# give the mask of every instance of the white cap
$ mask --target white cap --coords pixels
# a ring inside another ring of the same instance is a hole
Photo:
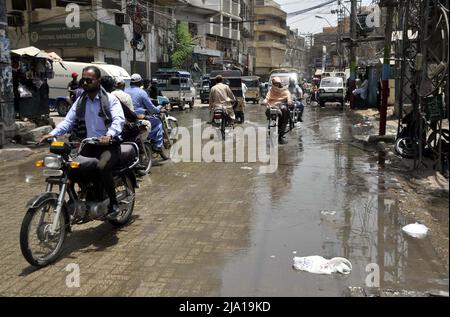
[[[116,86],[118,84],[126,83],[125,82],[122,76],[116,76],[115,81]]]
[[[133,83],[137,83],[142,81],[142,79],[141,75],[140,75],[136,73],[134,74],[132,74],[131,77],[131,82]]]

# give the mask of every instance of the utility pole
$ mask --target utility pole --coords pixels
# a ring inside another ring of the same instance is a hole
[[[389,91],[390,64],[391,46],[392,29],[393,19],[393,9],[390,2],[386,5],[387,11],[387,17],[385,33],[384,59],[383,65],[382,76],[382,97],[380,110],[380,114],[379,135],[383,137],[386,133],[386,129],[387,111]]]
[[[13,88],[12,77],[12,71],[10,55],[10,47],[9,40],[7,36],[7,30],[6,1],[1,1],[0,4],[0,149],[6,142],[6,133],[13,133],[15,127],[14,126],[15,117]]]
[[[351,0],[351,4],[350,27],[350,78],[349,85],[348,89],[350,89],[350,107],[353,109],[355,106],[355,100],[354,96],[352,92],[355,88],[356,76],[356,68],[357,64],[356,59],[356,42],[355,42],[357,35],[356,27],[357,25],[356,18],[357,20],[357,0]]]

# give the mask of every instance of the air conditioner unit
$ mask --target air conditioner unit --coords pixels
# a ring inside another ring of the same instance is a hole
[[[22,13],[20,12],[10,12],[7,16],[7,22],[8,26],[13,27],[23,27],[24,25],[24,18]]]
[[[127,15],[123,13],[115,13],[115,24],[119,26],[126,25],[126,24],[130,24],[130,20],[128,16],[129,15]]]

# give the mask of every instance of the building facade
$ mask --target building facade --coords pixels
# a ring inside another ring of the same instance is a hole
[[[254,39],[251,45],[254,49],[256,55],[255,70],[255,74],[266,80],[272,69],[286,66],[287,35],[286,20],[286,12],[281,9],[279,4],[271,0],[256,0],[254,10],[255,23],[254,26]]]
[[[307,64],[308,66],[307,53],[305,43],[305,38],[299,35],[298,29],[293,30],[288,28],[286,47],[287,47],[286,52],[286,61],[285,65],[289,67],[297,69],[302,77],[305,77],[307,72]]]

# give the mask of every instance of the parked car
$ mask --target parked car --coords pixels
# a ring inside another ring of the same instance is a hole
[[[317,97],[319,103],[321,107],[324,107],[326,102],[340,102],[342,109],[344,106],[344,102],[345,92],[344,81],[342,77],[326,77],[321,80]]]

